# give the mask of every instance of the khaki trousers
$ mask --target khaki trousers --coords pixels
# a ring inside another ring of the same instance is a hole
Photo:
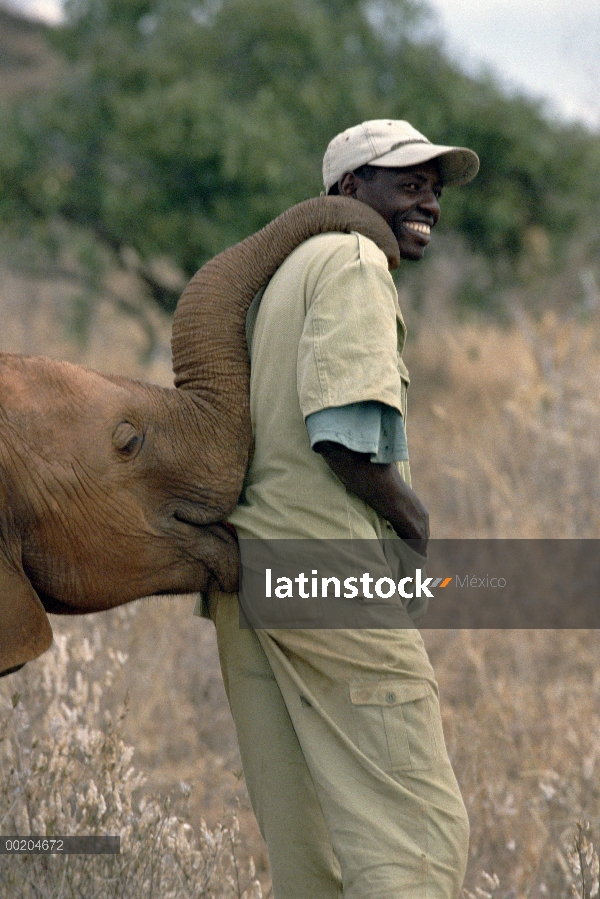
[[[237,595],[216,593],[210,598],[210,612],[215,624],[225,686],[237,732],[247,788],[269,854],[275,899],[428,899],[453,899],[460,894],[467,860],[468,819],[445,748],[435,678],[417,630],[284,630],[255,631],[240,629]]]

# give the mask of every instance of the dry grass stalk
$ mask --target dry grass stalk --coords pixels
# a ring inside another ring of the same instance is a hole
[[[571,846],[566,849],[566,858],[570,871],[570,886],[574,899],[595,899],[599,892],[599,878],[600,868],[598,856],[590,837],[590,827],[589,822],[577,822],[575,835]]]

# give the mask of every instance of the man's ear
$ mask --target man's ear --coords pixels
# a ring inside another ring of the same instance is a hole
[[[10,565],[5,559],[0,558],[0,676],[41,655],[52,644],[52,630],[45,611],[40,600],[23,571]]]
[[[356,197],[356,192],[358,188],[358,179],[354,173],[355,172],[347,172],[343,174],[338,183],[339,192],[341,196]]]

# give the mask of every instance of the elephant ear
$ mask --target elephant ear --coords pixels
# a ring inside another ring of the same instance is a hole
[[[27,662],[36,658],[49,648],[52,642],[52,630],[44,608],[40,600],[22,569],[13,566],[7,560],[0,558],[0,677],[20,667]]]

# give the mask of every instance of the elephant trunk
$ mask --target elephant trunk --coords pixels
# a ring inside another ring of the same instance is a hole
[[[254,296],[270,279],[292,251],[310,237],[320,233],[336,231],[348,233],[356,231],[372,239],[387,256],[390,269],[395,268],[399,261],[398,245],[392,231],[382,217],[367,205],[347,197],[322,197],[308,200],[291,208],[253,235],[221,253],[204,265],[191,279],[180,298],[173,321],[172,346],[175,386],[186,392],[193,399],[199,415],[198,428],[212,439],[215,462],[219,470],[218,480],[223,486],[221,501],[224,517],[234,508],[240,493],[252,443],[249,403],[250,366],[245,334],[246,313]]]

